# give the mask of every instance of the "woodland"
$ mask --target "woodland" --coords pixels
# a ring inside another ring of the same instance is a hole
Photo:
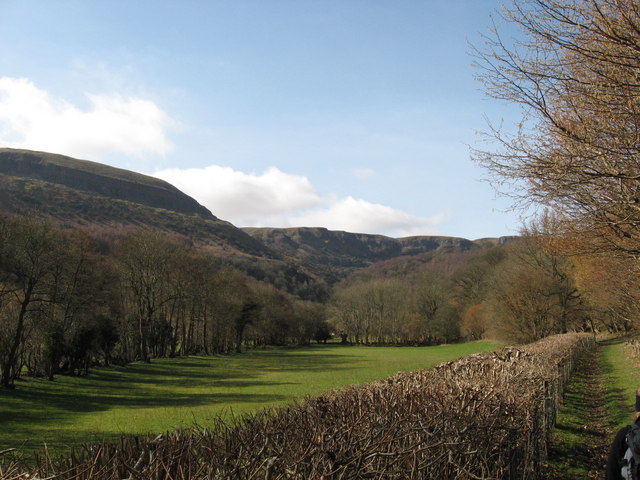
[[[639,294],[627,261],[617,257],[566,254],[567,240],[533,230],[555,228],[555,217],[544,217],[544,224],[532,224],[522,237],[500,246],[463,252],[450,252],[390,260],[358,272],[337,283],[325,302],[303,300],[246,274],[225,259],[208,254],[184,236],[138,229],[94,236],[90,229],[59,228],[45,218],[4,215],[0,218],[1,330],[0,357],[3,387],[12,387],[21,375],[54,377],[60,373],[84,376],[93,365],[124,364],[139,360],[149,362],[152,358],[233,353],[267,346],[306,345],[335,337],[344,343],[387,345],[433,345],[491,337],[514,343],[528,343],[549,335],[571,331],[631,331]]]

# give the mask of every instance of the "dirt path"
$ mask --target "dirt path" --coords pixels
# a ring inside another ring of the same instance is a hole
[[[605,406],[605,387],[602,382],[599,359],[602,348],[599,344],[594,351],[584,356],[579,364],[572,380],[565,392],[564,402],[558,417],[552,445],[549,454],[549,461],[544,478],[549,479],[563,480],[604,478],[604,474],[609,446],[613,435],[608,424]]]

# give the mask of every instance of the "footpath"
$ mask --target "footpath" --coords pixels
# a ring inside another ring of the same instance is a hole
[[[606,387],[603,383],[600,367],[600,357],[603,347],[599,343],[594,350],[582,358],[574,375],[565,392],[564,402],[559,413],[553,437],[552,446],[549,452],[549,460],[546,466],[544,479],[566,480],[603,479],[609,447],[615,433],[615,427],[610,424],[605,406]]]

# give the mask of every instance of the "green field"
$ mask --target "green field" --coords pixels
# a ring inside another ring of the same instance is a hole
[[[29,450],[40,447],[45,443],[56,450],[86,442],[95,442],[125,434],[139,434],[156,433],[197,424],[205,426],[216,416],[227,417],[279,405],[341,386],[367,382],[399,372],[427,368],[446,361],[473,353],[498,348],[497,343],[480,342],[432,347],[359,347],[335,345],[320,345],[307,348],[258,350],[232,356],[159,359],[150,364],[138,363],[126,366],[95,369],[86,377],[60,376],[53,382],[42,379],[30,379],[18,382],[15,391],[0,391],[0,450],[13,447]]]

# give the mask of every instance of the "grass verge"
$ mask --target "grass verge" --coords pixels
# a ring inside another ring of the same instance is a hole
[[[622,339],[614,339],[603,343],[603,348],[600,363],[603,377],[603,381],[606,386],[605,404],[611,429],[615,430],[630,423],[635,404],[635,391],[640,384],[640,359],[631,356]]]
[[[599,359],[601,355],[602,347],[598,346],[586,354],[579,360],[570,382],[566,387],[562,404],[559,409],[553,434],[546,474],[545,478],[557,480],[578,480],[590,478],[603,478],[609,441],[609,426],[604,402],[605,388],[602,379]]]
[[[611,441],[619,428],[631,422],[631,416],[634,410],[635,390],[640,383],[640,360],[630,356],[623,339],[618,338],[601,342],[595,351],[585,356],[581,361],[565,392],[564,401],[559,411],[548,463],[547,478],[561,480],[592,478],[602,478]]]

